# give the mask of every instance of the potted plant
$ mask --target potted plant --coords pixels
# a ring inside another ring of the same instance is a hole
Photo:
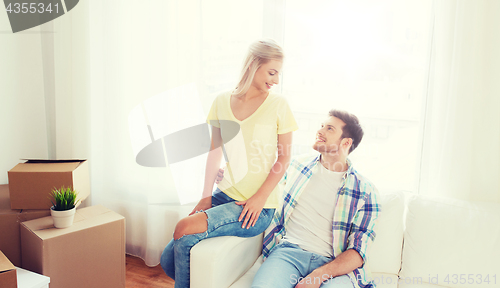
[[[73,223],[74,216],[76,211],[77,197],[78,193],[70,187],[67,188],[63,187],[59,189],[55,188],[50,192],[52,197],[51,201],[53,205],[51,208],[51,214],[56,228],[65,228],[70,227]]]

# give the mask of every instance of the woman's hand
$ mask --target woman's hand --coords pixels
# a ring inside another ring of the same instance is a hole
[[[244,219],[242,227],[248,229],[252,226],[253,227],[257,221],[267,199],[267,197],[260,196],[258,192],[245,201],[240,201],[234,202],[238,205],[244,205],[243,210],[239,218],[240,223]]]
[[[217,184],[221,181],[222,181],[225,169],[225,167],[221,168],[220,167],[215,181],[216,185]]]
[[[196,206],[189,215],[189,216],[194,214],[198,211],[204,210],[203,211],[207,210],[212,207],[212,197],[207,197],[202,199],[201,199]]]

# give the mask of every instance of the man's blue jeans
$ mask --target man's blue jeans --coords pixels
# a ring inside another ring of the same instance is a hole
[[[190,288],[190,251],[193,246],[203,239],[221,236],[229,236],[252,237],[262,233],[269,225],[276,209],[263,209],[255,225],[247,229],[241,227],[243,223],[238,221],[239,216],[243,210],[243,206],[235,204],[236,201],[217,189],[212,197],[212,208],[205,211],[207,218],[207,231],[202,233],[185,235],[176,240],[171,240],[164,250],[161,257],[161,265],[166,274],[170,277],[175,280],[175,288]]]
[[[305,277],[317,268],[322,266],[331,261],[331,258],[323,256],[303,250],[298,245],[283,241],[271,250],[271,253],[261,266],[255,276],[251,288],[294,288],[300,280]],[[354,287],[348,275],[344,275],[329,279],[327,275],[322,275],[321,277],[311,280],[311,283],[322,283],[320,288],[352,288]]]

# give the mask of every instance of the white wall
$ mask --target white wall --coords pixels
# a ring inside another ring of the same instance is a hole
[[[34,28],[26,32],[20,32],[13,35],[6,13],[0,13],[0,148],[0,184],[8,184],[7,171],[14,167],[23,158],[46,158],[48,152],[45,103],[44,96],[44,86],[40,27]]]
[[[88,3],[82,2],[70,12],[54,20],[39,26],[13,34],[9,22],[7,13],[0,13],[0,184],[8,183],[7,172],[24,158],[60,159],[77,158],[89,158],[89,133],[90,125],[89,108],[90,98],[88,32]]]

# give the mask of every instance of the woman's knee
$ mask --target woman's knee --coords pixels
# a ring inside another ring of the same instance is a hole
[[[205,213],[198,213],[182,219],[177,223],[174,233],[174,239],[177,240],[183,236],[186,235],[201,233],[207,231],[207,217]]]

